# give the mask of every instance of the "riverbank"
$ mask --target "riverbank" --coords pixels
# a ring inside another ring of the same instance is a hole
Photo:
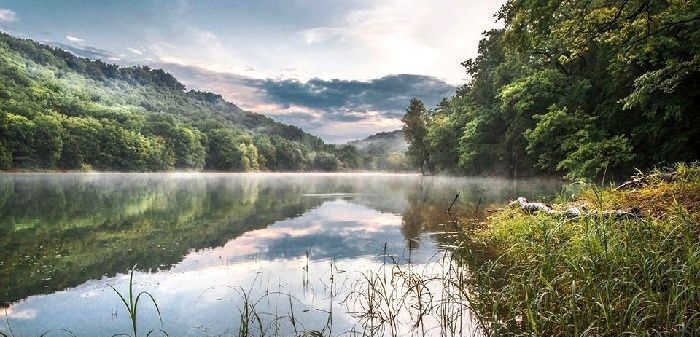
[[[552,213],[523,211],[519,205],[496,208],[480,227],[471,233],[466,255],[471,268],[469,304],[486,328],[487,335],[642,335],[697,335],[700,331],[700,166],[677,165],[674,169],[640,174],[622,188],[599,188],[592,186],[575,186],[554,200]],[[604,212],[604,210],[638,210],[639,216],[618,217]],[[565,212],[574,207],[583,213],[575,217]]]

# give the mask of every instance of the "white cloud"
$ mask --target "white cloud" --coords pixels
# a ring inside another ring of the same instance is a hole
[[[10,22],[15,21],[17,20],[17,16],[15,12],[9,9],[4,9],[0,8],[0,22]]]
[[[207,69],[216,72],[241,74],[261,78],[292,78],[307,80],[316,77],[327,79],[352,79],[367,80],[390,74],[420,74],[438,77],[454,85],[464,83],[467,75],[461,63],[467,59],[477,56],[478,42],[482,37],[482,32],[499,26],[493,15],[505,0],[385,0],[381,1],[359,0],[356,5],[344,7],[333,20],[312,20],[313,22],[294,22],[295,29],[283,31],[265,21],[267,17],[252,17],[245,29],[234,27],[210,27],[206,28],[179,11],[170,18],[170,25],[142,30],[141,34],[150,56],[165,63],[177,58],[178,63]],[[294,10],[299,6],[289,3]]]
[[[305,31],[300,32],[306,44],[308,45],[325,42],[331,40],[342,37],[346,33],[345,29],[341,28],[321,27],[304,30]]]
[[[256,72],[257,67],[253,68],[241,60],[236,48],[232,48],[215,33],[189,25],[178,25],[178,33],[176,38],[156,34],[151,36],[148,51],[154,55],[159,62],[196,67],[217,73],[230,74],[240,74],[245,73],[249,76],[266,77],[266,73],[262,75]]]
[[[319,52],[326,61],[319,63],[319,56],[314,57],[291,59],[302,64],[299,68],[311,70],[315,75],[323,77],[358,78],[367,78],[376,77],[389,73],[413,73],[430,75],[445,79],[454,84],[464,82],[465,73],[460,62],[477,55],[478,42],[482,37],[482,32],[498,26],[493,15],[500,7],[503,1],[475,1],[453,0],[430,1],[420,0],[387,0],[378,2],[372,2],[371,6],[350,12],[334,27],[317,27],[303,30],[298,33],[305,45],[323,45],[324,50]],[[343,60],[339,64],[331,60]]]
[[[68,41],[74,43],[83,43],[84,41],[84,39],[83,39],[69,35],[68,35],[64,38]]]
[[[131,52],[138,55],[142,55],[143,53],[143,51],[133,48],[127,47],[126,49]]]

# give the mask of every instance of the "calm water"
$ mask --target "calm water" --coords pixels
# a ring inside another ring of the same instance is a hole
[[[147,291],[155,297],[162,314],[162,327],[152,304],[144,300],[139,312],[139,335],[144,335],[151,329],[164,329],[171,336],[204,336],[237,335],[243,297],[249,297],[267,321],[293,313],[304,329],[330,329],[334,336],[355,328],[356,319],[344,312],[343,294],[363,272],[379,270],[385,258],[384,250],[401,264],[409,260],[417,269],[450,247],[452,236],[444,212],[458,191],[462,194],[455,208],[470,213],[479,203],[479,190],[483,188],[481,207],[520,196],[539,197],[558,193],[561,184],[554,181],[432,177],[380,174],[0,174],[0,316],[0,332],[22,336],[38,336],[49,330],[52,336],[67,336],[66,329],[78,336],[110,336],[131,331],[129,318],[119,298],[108,284],[125,293],[129,286],[128,270],[135,264],[134,291]],[[279,335],[290,334],[295,327],[281,323]]]

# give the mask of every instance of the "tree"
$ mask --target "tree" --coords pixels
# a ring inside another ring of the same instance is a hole
[[[184,92],[184,86],[163,70],[146,67],[121,67],[77,57],[68,52],[29,40],[19,39],[0,32],[0,140],[12,159],[11,167],[80,169],[92,166],[101,170],[141,171],[182,169],[187,170],[217,167],[223,170],[257,170],[269,166],[275,169],[299,170],[309,167],[311,151],[333,152],[319,138],[307,134],[297,127],[281,124],[266,116],[244,111],[216,94],[194,91]],[[207,137],[208,133],[220,137],[231,146],[215,146]],[[284,153],[278,158],[276,136],[287,141],[281,145]],[[227,130],[231,138],[215,130]],[[210,148],[217,153],[207,153]]]
[[[1,141],[0,143],[0,169],[3,170],[11,168],[12,164],[12,154],[5,146]]]
[[[251,138],[247,135],[234,132],[228,129],[215,129],[208,134],[208,144],[206,164],[206,168],[219,171],[254,171],[260,169],[258,158],[258,152]]]
[[[361,163],[361,158],[357,150],[354,146],[350,145],[343,145],[337,152],[338,157],[344,169],[356,169],[360,167]]]
[[[308,148],[298,143],[292,142],[278,136],[272,137],[272,142],[275,146],[276,159],[275,166],[276,169],[282,171],[290,171],[306,169],[311,163]]]
[[[33,119],[33,147],[32,156],[35,161],[41,163],[41,167],[52,168],[60,158],[63,145],[63,131],[60,120],[53,115],[43,115]]]
[[[316,154],[313,161],[313,168],[318,170],[327,171],[337,171],[340,165],[339,160],[333,154],[322,152]]]
[[[191,169],[200,170],[204,166],[206,150],[204,145],[205,139],[204,134],[198,130],[185,125],[177,125],[172,131],[170,139],[167,140],[168,147],[171,148],[175,158],[174,167],[178,169]]]
[[[700,160],[700,114],[696,113],[700,98],[700,4],[696,1],[626,0],[519,1],[508,0],[497,14],[506,27],[489,31],[480,42],[477,57],[463,62],[470,80],[456,91],[454,96],[440,102],[432,117],[403,117],[413,127],[407,137],[411,145],[409,155],[414,163],[442,170],[453,170],[471,174],[508,174],[512,176],[559,172],[572,179],[595,179],[604,174],[623,175],[635,168],[643,169],[662,163]],[[426,142],[421,141],[423,120],[427,125]],[[417,104],[409,107],[418,112]]]
[[[34,123],[27,118],[23,116],[7,113],[2,116],[2,139],[14,161],[13,166],[25,164],[30,160],[33,154],[34,128]]]
[[[419,167],[422,173],[425,174],[425,170],[430,168],[428,145],[426,141],[428,117],[426,108],[421,100],[414,98],[410,100],[410,102],[405,114],[402,118],[403,126],[402,130],[406,139],[409,144],[408,152],[407,153],[413,164]]]
[[[85,165],[96,166],[102,151],[100,143],[104,134],[102,125],[98,120],[91,118],[69,117],[62,119],[63,137],[63,146],[58,164],[60,168],[73,169],[80,169]]]

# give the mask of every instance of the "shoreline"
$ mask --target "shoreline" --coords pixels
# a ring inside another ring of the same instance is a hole
[[[460,252],[472,275],[466,280],[473,295],[463,298],[489,331],[496,335],[578,335],[586,331],[602,335],[647,334],[651,331],[672,334],[700,334],[700,278],[700,218],[700,166],[679,164],[671,171],[657,171],[637,175],[630,183],[617,188],[609,187],[584,186],[577,191],[565,191],[548,205],[554,212],[526,210],[518,205],[504,205],[487,211],[487,215],[478,228],[464,229],[468,243]],[[640,212],[640,217],[615,217],[605,210],[634,208]],[[578,215],[565,214],[572,206],[584,211]]]

